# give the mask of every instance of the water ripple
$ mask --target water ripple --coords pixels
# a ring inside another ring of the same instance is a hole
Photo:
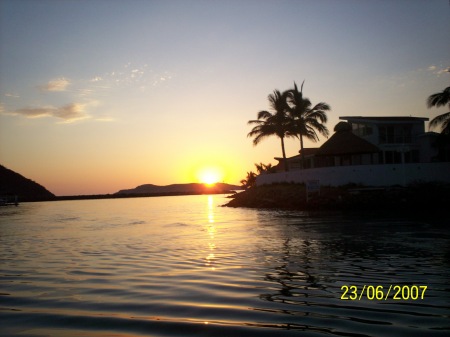
[[[450,302],[450,260],[449,231],[444,225],[398,219],[367,219],[363,217],[311,216],[305,213],[244,210],[214,207],[214,196],[196,196],[24,204],[17,211],[0,214],[0,335],[40,336],[113,336],[120,337],[143,336],[324,336],[445,336],[449,334]],[[360,301],[341,300],[342,286],[380,285],[387,287],[391,285],[428,285],[424,300],[376,301],[362,297]]]

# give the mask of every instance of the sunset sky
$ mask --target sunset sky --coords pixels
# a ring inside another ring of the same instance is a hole
[[[351,115],[435,117],[446,109],[426,109],[427,96],[449,87],[450,47],[450,6],[448,0],[304,0],[160,0],[150,1],[79,0],[0,0],[0,164],[38,182],[57,195],[112,193],[147,183],[162,185],[177,183],[199,182],[203,173],[211,169],[219,170],[221,182],[237,184],[257,162],[276,163],[273,158],[282,154],[279,139],[271,137],[254,147],[247,135],[251,128],[246,121],[256,118],[257,111],[268,109],[267,95],[275,89],[285,90],[305,80],[304,93],[314,104],[322,101],[331,105],[327,127],[332,130],[339,117]],[[299,148],[299,140],[289,140],[286,145],[288,156],[297,155]],[[319,146],[325,139],[316,144],[307,142],[306,146]]]

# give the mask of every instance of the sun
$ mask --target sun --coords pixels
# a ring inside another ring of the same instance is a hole
[[[220,170],[216,168],[205,168],[200,171],[198,175],[200,182],[202,183],[210,186],[222,180],[222,174]]]

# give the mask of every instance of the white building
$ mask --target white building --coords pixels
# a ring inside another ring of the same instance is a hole
[[[429,118],[411,117],[374,117],[348,116],[339,118],[351,124],[353,133],[375,145],[380,149],[380,163],[385,164],[407,163],[428,162],[432,162],[438,153],[437,147],[433,147],[433,140],[435,140],[438,134],[433,132],[425,132],[425,122]]]
[[[277,173],[260,175],[257,179],[257,185],[278,182],[291,182],[304,183],[310,180],[320,180],[322,184],[335,186],[353,183],[374,186],[405,185],[418,181],[437,181],[450,182],[450,162],[437,162],[439,157],[439,149],[436,145],[437,133],[431,132],[425,132],[425,122],[429,118],[407,117],[376,117],[346,116],[339,118],[347,122],[341,122],[336,125],[334,134],[319,148],[311,149],[304,149],[304,158],[301,154],[287,159],[290,171],[284,172],[281,158],[274,158],[280,161]]]

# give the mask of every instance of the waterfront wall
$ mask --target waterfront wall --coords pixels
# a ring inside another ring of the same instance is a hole
[[[404,164],[366,165],[342,166],[316,168],[301,170],[294,170],[287,172],[283,172],[268,174],[264,174],[257,177],[256,184],[260,185],[285,182],[302,183],[313,180],[319,180],[321,185],[339,186],[353,183],[368,186],[389,186],[398,185],[405,186],[411,183],[418,182],[443,182],[450,183],[450,161],[443,163],[426,163]]]

